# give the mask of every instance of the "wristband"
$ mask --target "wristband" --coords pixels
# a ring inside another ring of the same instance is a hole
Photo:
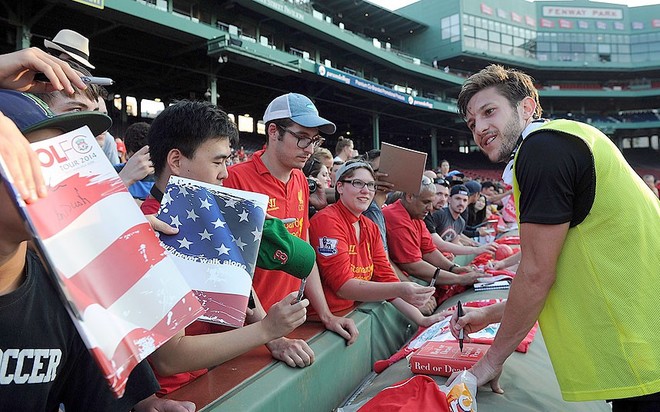
[[[436,285],[435,284],[437,280],[437,278],[441,270],[439,267],[437,267],[434,273],[433,277],[428,285],[432,287]]]
[[[454,271],[452,271],[456,268],[459,268],[460,266],[454,263],[449,269],[448,271],[452,273],[454,273]]]

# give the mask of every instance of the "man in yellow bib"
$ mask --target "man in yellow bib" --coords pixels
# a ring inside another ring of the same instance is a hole
[[[480,385],[490,382],[493,391],[502,392],[498,380],[504,363],[538,318],[564,399],[568,401],[612,400],[613,411],[660,411],[660,316],[656,313],[660,286],[658,271],[660,265],[660,202],[629,165],[609,138],[592,126],[568,120],[543,121],[537,92],[529,75],[493,64],[466,80],[459,95],[458,104],[476,143],[492,162],[509,162],[502,178],[513,186],[520,232],[522,259],[506,303],[468,312],[460,319],[453,318],[453,331],[473,332],[493,322],[503,322],[491,349],[471,370],[477,377]]]

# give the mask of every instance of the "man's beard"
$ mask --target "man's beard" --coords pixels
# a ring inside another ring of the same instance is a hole
[[[494,153],[498,156],[494,159],[489,159],[494,163],[506,162],[509,161],[510,157],[516,146],[522,130],[520,127],[520,117],[516,110],[514,111],[515,115],[506,124],[504,130],[500,131],[501,144],[498,152]]]

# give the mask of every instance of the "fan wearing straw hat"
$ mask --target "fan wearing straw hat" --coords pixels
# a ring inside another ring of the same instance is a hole
[[[89,62],[90,55],[89,48],[89,39],[72,30],[64,29],[58,32],[52,40],[44,40],[44,45],[50,54],[55,55],[61,59],[66,61],[72,59],[77,62],[90,69],[95,69],[95,66]]]
[[[72,64],[73,62],[74,70],[76,65],[80,65],[88,69],[95,69],[95,66],[90,63],[90,58],[89,39],[86,37],[70,29],[61,29],[52,40],[44,40],[44,46],[48,53]],[[110,161],[114,164],[119,164],[119,158],[114,138],[110,133],[106,133],[101,144],[102,149]]]

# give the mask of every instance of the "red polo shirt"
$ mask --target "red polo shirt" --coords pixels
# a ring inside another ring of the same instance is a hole
[[[273,176],[261,160],[262,150],[254,154],[249,161],[231,166],[228,178],[224,180],[224,186],[237,189],[261,193],[269,196],[267,213],[280,219],[295,218],[297,221],[285,225],[289,232],[295,236],[307,241],[307,232],[309,227],[308,216],[309,189],[306,178],[302,171],[298,169],[293,169],[289,181],[285,184]],[[272,305],[278,302],[288,294],[299,289],[301,280],[281,271],[256,268],[253,279],[253,287],[264,309],[268,311]]]
[[[316,213],[311,220],[310,231],[310,243],[316,251],[317,262],[327,303],[332,313],[352,308],[356,302],[351,300],[341,299],[336,292],[350,279],[372,280],[378,282],[398,282],[399,280],[393,271],[386,256],[379,230],[377,225],[363,215],[357,217],[353,214],[339,201]],[[360,237],[359,242],[353,224],[359,221]]]
[[[384,208],[383,212],[385,219],[387,234],[388,249],[389,255],[393,262],[397,263],[413,263],[422,260],[423,254],[433,252],[436,248],[427,229],[423,220],[417,219],[412,219],[402,204],[400,199],[396,202]]]

